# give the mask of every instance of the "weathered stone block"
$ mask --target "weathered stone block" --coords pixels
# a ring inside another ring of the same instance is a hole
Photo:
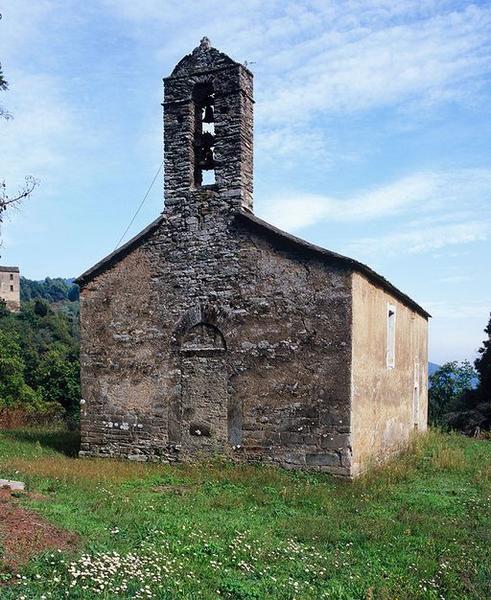
[[[324,433],[320,438],[320,444],[322,448],[326,448],[337,449],[344,448],[349,445],[350,441],[350,435],[346,433]]]
[[[307,465],[312,466],[341,466],[341,460],[339,454],[332,452],[327,453],[317,454],[307,454],[305,458]]]

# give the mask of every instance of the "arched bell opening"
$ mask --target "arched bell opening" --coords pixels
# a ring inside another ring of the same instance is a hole
[[[215,157],[214,153],[215,139],[215,118],[214,114],[215,98],[215,92],[212,82],[201,82],[194,85],[192,97],[194,105],[195,124],[194,139],[194,181],[195,187],[199,187],[215,184]]]

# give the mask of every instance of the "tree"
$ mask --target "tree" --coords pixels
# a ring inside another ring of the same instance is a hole
[[[8,90],[8,84],[4,77],[2,70],[1,63],[0,64],[0,90],[5,91],[7,88]]]
[[[49,303],[46,301],[42,299],[36,299],[34,303],[34,313],[38,316],[43,317],[47,315],[50,311]]]
[[[38,185],[38,181],[33,176],[27,176],[24,183],[12,197],[7,192],[5,180],[0,180],[0,224],[3,219],[3,214],[8,208],[12,208],[19,205],[21,201],[30,196],[34,189]]]
[[[7,91],[8,89],[8,83],[4,76],[1,63],[0,64],[0,91]],[[12,117],[11,116],[9,112],[0,105],[0,118],[8,119]],[[1,13],[0,15],[0,20],[1,18]]]
[[[69,290],[67,297],[69,301],[74,302],[78,302],[80,298],[80,289],[78,285],[77,284],[73,284],[71,288]]]
[[[25,366],[22,357],[21,349],[15,338],[0,331],[0,409],[17,407],[18,405],[23,404],[31,406],[35,404],[39,397],[25,382],[24,377],[24,370]]]
[[[57,309],[46,300],[41,298],[29,301],[23,301],[20,312],[14,313],[2,309],[0,302],[0,416],[7,419],[11,414],[21,413],[34,422],[40,418],[57,418],[64,417],[69,426],[76,426],[78,419],[80,397],[79,382],[79,345],[77,311],[71,310]]]
[[[429,420],[432,425],[443,426],[447,425],[446,415],[455,410],[463,398],[464,394],[473,388],[476,378],[476,373],[470,362],[464,361],[460,364],[456,361],[444,363],[429,379],[430,386],[429,391]]]
[[[9,315],[9,311],[7,307],[6,303],[4,299],[0,299],[0,318],[4,317]]]
[[[447,425],[453,429],[457,429],[469,435],[478,435],[483,431],[489,431],[491,427],[491,315],[487,326],[484,330],[487,336],[479,350],[479,355],[474,364],[478,378],[478,385],[466,391],[449,406],[447,411],[443,418]]]
[[[75,362],[70,362],[58,349],[53,348],[44,355],[37,370],[36,378],[45,402],[57,402],[64,408],[70,424],[74,422],[78,417],[78,412],[80,400],[79,365]]]
[[[4,76],[1,63],[0,64],[0,91],[7,91],[8,89],[8,83]],[[9,112],[4,108],[0,105],[0,118],[6,119],[7,120],[11,118],[11,116]],[[2,15],[0,12],[0,20],[2,19]]]
[[[487,339],[484,340],[482,346],[478,351],[480,355],[475,362],[475,366],[478,373],[480,381],[479,384],[478,391],[482,398],[485,399],[491,400],[491,313],[487,327],[483,330],[487,335]]]

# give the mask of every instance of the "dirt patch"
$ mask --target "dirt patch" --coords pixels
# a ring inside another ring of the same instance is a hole
[[[78,541],[77,535],[59,528],[49,523],[33,511],[20,506],[10,491],[6,489],[0,489],[0,570],[14,572],[21,566],[29,561],[32,557],[45,551],[57,549],[66,550],[75,547]]]

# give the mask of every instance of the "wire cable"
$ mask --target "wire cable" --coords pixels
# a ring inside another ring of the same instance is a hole
[[[118,242],[115,248],[116,251],[124,238],[134,222],[145,202],[162,168],[164,163],[164,158],[160,164],[154,176],[152,181],[136,211]]]

